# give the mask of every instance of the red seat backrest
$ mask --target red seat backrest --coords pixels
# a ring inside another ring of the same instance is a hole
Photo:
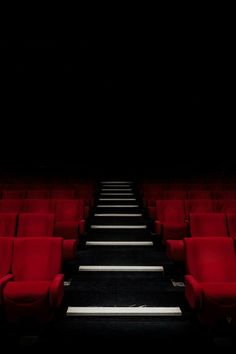
[[[53,279],[56,274],[60,273],[61,269],[62,257],[62,238],[52,238],[48,237],[44,238],[37,237],[33,238],[19,238],[14,240],[14,246],[12,272],[14,275],[14,280],[19,281],[40,281],[44,280],[48,281]]]
[[[185,238],[184,240],[185,244],[187,272],[195,277],[195,279],[201,282],[217,282],[236,281],[236,260],[233,241],[231,238]]]
[[[45,214],[27,213],[23,213],[19,215],[19,221],[17,233],[17,236],[34,236],[32,237],[41,236],[53,236],[54,226],[54,214]]]

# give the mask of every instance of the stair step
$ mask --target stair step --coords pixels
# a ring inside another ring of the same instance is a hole
[[[182,316],[182,313],[180,307],[145,307],[139,306],[141,307],[68,307],[67,312],[67,316]]]
[[[130,181],[102,181],[99,183],[104,184],[131,184],[134,182]]]
[[[132,190],[132,188],[101,188],[101,191],[108,192],[115,191],[119,192],[122,191],[127,192],[131,192]]]
[[[163,272],[164,270],[163,266],[129,266],[103,265],[80,265],[78,269],[79,271],[88,272],[136,272]]]
[[[102,208],[109,208],[107,207],[112,208],[139,208],[139,205],[137,204],[99,204],[95,207]]]
[[[142,217],[142,214],[140,213],[105,213],[101,214],[95,213],[94,216],[97,217]]]
[[[147,227],[147,225],[94,225],[94,224],[90,226],[92,230],[93,229],[146,229]]]
[[[101,241],[97,240],[99,241],[86,241],[86,246],[153,246],[153,242],[151,241]]]
[[[137,199],[135,198],[99,198],[99,201],[134,201]]]

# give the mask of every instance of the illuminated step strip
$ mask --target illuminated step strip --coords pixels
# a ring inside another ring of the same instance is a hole
[[[145,307],[139,306],[141,307],[68,307],[67,312],[67,316],[182,316],[181,308],[177,307],[149,307],[143,306]]]
[[[153,242],[151,241],[86,241],[86,246],[146,246],[153,246]]]
[[[91,229],[145,229],[148,227],[145,225],[91,225]]]
[[[132,181],[101,181],[101,184],[132,184]]]
[[[134,201],[137,199],[133,198],[99,198],[100,201]]]
[[[95,213],[94,216],[99,217],[140,217],[143,215],[140,213],[136,213],[138,214],[132,213],[125,213],[121,214],[117,213],[109,213],[99,214]]]
[[[131,205],[133,204],[128,205],[130,204],[124,205],[119,204],[113,205],[105,204],[103,205],[97,205],[97,207],[102,208],[137,208],[140,206],[136,204]]]
[[[78,270],[84,272],[102,272],[106,271],[121,272],[163,272],[164,270],[163,266],[101,266],[103,265],[97,266],[93,266],[89,265],[85,266],[86,265],[82,265],[80,266],[79,266]]]
[[[133,193],[100,193],[100,195],[105,195],[103,196],[107,195],[106,196],[110,195],[110,196],[114,195],[118,196],[118,195],[122,196],[120,195],[129,195],[130,196],[135,194]]]
[[[111,191],[128,191],[126,192],[131,191],[133,190],[130,188],[103,188],[100,190],[104,191],[108,191],[106,192]]]

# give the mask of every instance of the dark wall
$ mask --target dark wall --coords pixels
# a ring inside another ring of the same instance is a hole
[[[3,80],[5,110],[1,120],[1,162],[11,164],[22,162],[29,165],[44,161],[61,164],[79,164],[84,168],[95,170],[131,170],[140,172],[167,169],[174,171],[178,169],[215,168],[234,165],[234,134],[230,120],[234,99],[223,83],[223,69],[210,59],[211,55],[197,50],[197,42],[188,43],[174,38],[170,41],[150,39],[139,37],[114,37],[94,35],[67,38],[40,40],[32,39],[0,42],[5,56],[1,68]]]

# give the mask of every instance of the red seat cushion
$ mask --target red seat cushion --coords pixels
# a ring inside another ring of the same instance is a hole
[[[210,300],[218,303],[224,305],[235,305],[236,307],[236,282],[228,283],[224,283],[218,282],[220,283],[201,283],[204,295]]]
[[[49,289],[51,282],[47,281],[38,281],[32,282],[34,281],[21,282],[15,281],[17,282],[9,282],[4,289],[3,293],[5,298],[6,299],[19,303],[27,303],[36,301],[48,295]]]

